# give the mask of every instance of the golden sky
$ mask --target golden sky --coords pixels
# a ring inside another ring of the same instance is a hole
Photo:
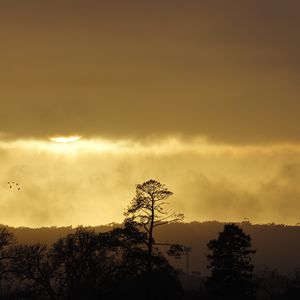
[[[300,190],[297,186],[300,178],[300,117],[300,59],[300,2],[296,0],[234,0],[224,1],[184,0],[137,1],[65,0],[0,0],[0,7],[0,206],[0,223],[31,226],[79,224],[100,224],[121,220],[123,210],[133,196],[135,184],[154,178],[162,181],[174,192],[172,208],[184,211],[188,220],[241,220],[245,217],[257,222],[299,223]],[[59,144],[49,141],[49,137],[79,135],[83,139],[73,144]],[[11,180],[21,181],[23,193],[7,190],[7,182]]]

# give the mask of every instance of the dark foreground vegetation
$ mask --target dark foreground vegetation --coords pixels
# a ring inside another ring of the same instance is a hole
[[[284,276],[275,271],[265,269],[256,273],[251,259],[256,252],[252,247],[251,238],[237,224],[226,224],[218,237],[207,242],[207,266],[210,272],[208,276],[197,278],[198,284],[192,289],[183,288],[180,279],[181,275],[169,264],[168,258],[184,256],[186,249],[183,245],[172,243],[159,243],[155,238],[155,228],[174,222],[180,222],[184,215],[165,212],[164,205],[172,193],[164,186],[154,179],[137,186],[136,194],[126,211],[123,225],[106,232],[97,232],[80,226],[75,232],[58,239],[52,245],[34,244],[17,244],[12,233],[5,228],[0,229],[0,300],[18,299],[39,300],[83,300],[114,299],[173,299],[234,300],[300,299],[300,272],[296,272],[290,276]],[[168,247],[167,255],[161,254],[159,247]]]

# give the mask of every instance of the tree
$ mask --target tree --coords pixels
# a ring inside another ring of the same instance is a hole
[[[168,202],[165,201],[174,193],[170,192],[167,187],[159,182],[151,179],[151,180],[145,182],[136,186],[136,194],[126,211],[125,216],[129,218],[133,222],[144,229],[147,233],[147,237],[148,265],[148,270],[151,271],[151,262],[153,255],[153,246],[155,245],[154,238],[154,229],[159,226],[174,222],[182,221],[184,217],[183,214],[169,213],[164,210],[164,207]]]
[[[13,234],[8,231],[6,227],[1,227],[0,230],[0,295],[2,292],[3,286],[3,282],[10,272],[10,270],[8,266],[9,262],[12,258],[11,254],[10,253],[10,246],[12,246],[14,242],[14,238]]]
[[[12,258],[10,263],[11,277],[5,287],[6,294],[12,298],[3,298],[8,299],[70,300],[125,299],[140,299],[142,294],[146,294],[144,299],[166,299],[170,294],[174,300],[180,299],[181,287],[177,275],[164,257],[158,254],[153,255],[152,262],[152,272],[147,271],[147,250],[145,246],[146,233],[141,231],[131,223],[126,223],[124,227],[105,232],[96,232],[92,230],[80,227],[73,233],[59,239],[50,247],[38,244],[28,245],[16,245],[11,250]],[[147,294],[144,289],[148,289]]]
[[[13,258],[10,265],[15,277],[15,289],[17,285],[21,292],[23,289],[23,298],[27,293],[39,299],[46,299],[57,300],[61,299],[59,293],[60,288],[58,280],[60,271],[53,262],[48,248],[46,245],[38,244],[34,244],[30,245],[16,245],[13,249],[12,247]]]
[[[157,255],[153,256],[153,271],[150,276],[147,270],[147,253],[144,246],[146,233],[140,231],[130,223],[126,223],[123,228],[116,228],[110,231],[97,233],[93,231],[82,228],[78,228],[76,232],[58,240],[52,247],[52,258],[55,263],[60,266],[61,272],[60,282],[64,282],[63,295],[63,299],[77,300],[116,299],[139,299],[151,281],[151,287],[144,299],[166,299],[166,295],[172,295],[174,300],[178,299],[177,295],[181,292],[180,284],[172,268],[164,257]]]
[[[109,287],[112,279],[117,268],[117,255],[109,233],[99,233],[80,227],[75,232],[57,240],[52,247],[51,252],[51,257],[54,264],[58,266],[61,271],[58,279],[62,288],[61,292],[64,296],[64,299],[76,300],[87,299],[98,299],[105,290],[106,286]]]
[[[234,224],[228,224],[224,226],[224,231],[219,233],[218,239],[212,240],[206,245],[212,253],[207,256],[209,263],[208,267],[212,270],[211,276],[208,278],[207,285],[210,294],[214,300],[254,299],[253,273],[254,267],[251,261],[251,255],[255,253],[256,251],[252,249],[251,240],[250,236],[245,234],[241,228]]]

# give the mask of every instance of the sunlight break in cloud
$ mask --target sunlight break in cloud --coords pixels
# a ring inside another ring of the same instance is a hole
[[[54,137],[50,138],[51,141],[59,143],[73,143],[79,141],[81,138],[81,136],[57,136],[59,137]]]
[[[246,155],[259,153],[264,154],[283,153],[287,152],[300,153],[300,144],[287,144],[249,145],[243,146],[239,145],[221,144],[208,142],[205,138],[201,137],[188,139],[182,139],[175,137],[158,138],[146,139],[141,141],[130,139],[121,139],[117,140],[96,138],[98,139],[84,139],[79,136],[72,136],[68,137],[53,137],[48,140],[29,139],[29,140],[22,139],[11,141],[0,140],[0,149],[7,150],[17,150],[40,151],[67,154],[75,154],[79,155],[87,153],[104,153],[146,155],[152,154],[157,155],[198,154],[218,155],[222,154],[235,155]]]

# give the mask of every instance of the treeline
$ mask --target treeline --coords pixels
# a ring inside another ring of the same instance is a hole
[[[123,228],[118,228],[106,233],[97,233],[79,227],[76,232],[58,240],[50,247],[41,244],[25,245],[14,244],[12,235],[5,229],[1,229],[0,235],[1,267],[0,285],[1,299],[68,299],[72,300],[81,299],[141,299],[141,295],[145,299],[167,299],[171,296],[175,299],[180,299],[181,291],[180,284],[174,271],[163,256],[158,252],[154,252],[150,261],[151,269],[149,271],[149,263],[148,254],[144,247],[145,241],[145,234],[136,229],[131,223],[126,223]]]
[[[253,258],[253,262],[257,270],[267,267],[271,269],[276,269],[283,273],[292,273],[297,266],[300,267],[300,226],[289,226],[266,224],[252,224],[248,222],[235,223],[252,237],[252,245],[257,251]],[[193,247],[189,257],[190,272],[194,271],[206,276],[208,272],[206,268],[207,261],[205,256],[207,242],[221,231],[226,223],[211,221],[206,222],[178,223],[169,224],[165,226],[161,226],[155,233],[155,240],[160,242],[169,243],[180,243]],[[67,227],[58,227],[36,228],[20,227],[16,228],[4,226],[15,235],[17,241],[24,244],[43,243],[51,245],[59,238],[75,232],[77,228]],[[106,232],[123,225],[120,223],[101,226],[87,227],[98,232]],[[185,269],[185,259],[170,259],[170,264],[176,268]],[[165,253],[165,247],[163,247],[161,252]]]
[[[299,299],[300,291],[300,272],[295,272],[293,276],[285,276],[275,271],[266,269],[256,273],[250,259],[256,252],[252,249],[250,236],[245,234],[241,228],[234,224],[226,224],[223,231],[219,233],[219,237],[208,242],[207,247],[207,261],[211,274],[205,278],[199,278],[199,287],[193,290],[186,290],[182,289],[177,273],[170,265],[166,257],[164,257],[155,246],[150,260],[147,249],[147,234],[139,230],[134,223],[128,222],[123,226],[104,233],[98,233],[92,230],[81,227],[77,228],[75,232],[57,240],[53,245],[48,246],[40,244],[25,245],[16,243],[12,234],[3,227],[0,231],[0,299],[5,300],[85,300],[108,299],[180,299],[227,300],[247,299],[270,300]],[[181,245],[172,245],[169,251],[169,255],[181,255]]]
[[[252,237],[252,245],[257,251],[253,258],[253,262],[257,270],[266,266],[271,269],[276,269],[284,273],[292,273],[294,269],[300,265],[300,226],[289,226],[266,224],[252,224],[248,222],[235,223]],[[206,244],[212,237],[216,237],[223,228],[226,223],[210,221],[204,222],[193,222],[189,223],[185,222],[169,224],[165,226],[161,226],[155,233],[155,240],[160,242],[169,243],[180,243],[192,247],[189,257],[189,266],[190,272],[201,272],[202,276],[206,276],[209,273],[206,267],[207,263],[205,254],[207,250]],[[17,241],[24,244],[43,243],[51,245],[59,238],[75,232],[77,228],[66,227],[31,228],[23,227],[16,228],[3,226],[13,233]],[[123,225],[119,223],[107,225],[91,227],[86,227],[97,232],[106,232]],[[170,262],[173,267],[185,269],[185,259],[178,260],[170,258]],[[161,247],[162,252],[165,253],[166,247]]]

